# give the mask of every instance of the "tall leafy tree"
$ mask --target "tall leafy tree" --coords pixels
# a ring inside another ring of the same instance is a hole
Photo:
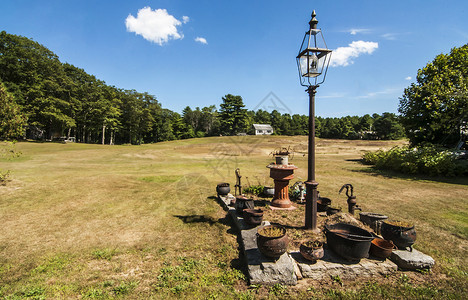
[[[402,116],[402,123],[412,144],[424,142],[454,146],[459,138],[460,123],[468,120],[468,44],[458,48],[453,48],[449,54],[440,54],[434,60],[418,71],[416,82],[406,88],[403,95],[400,99],[399,110]]]
[[[1,81],[0,83],[0,140],[5,140],[15,139],[23,136],[26,124],[26,118],[22,112],[20,107],[15,101],[12,95],[8,93],[5,87]]]
[[[220,106],[220,128],[222,133],[228,135],[234,135],[238,133],[245,132],[247,129],[247,111],[244,104],[241,96],[236,96],[228,94],[222,98],[223,102]]]

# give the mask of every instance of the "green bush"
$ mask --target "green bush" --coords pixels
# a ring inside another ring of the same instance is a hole
[[[260,185],[252,185],[248,187],[243,189],[243,193],[248,194],[259,195],[263,193],[263,190],[264,186]]]
[[[363,154],[362,159],[365,164],[373,165],[378,169],[387,170],[391,170],[407,174],[421,174],[433,176],[445,176],[450,177],[464,175],[468,175],[468,161],[457,159],[456,153],[433,145],[425,145],[418,148],[412,148],[408,146],[400,147],[395,147],[387,151],[380,150],[372,152],[367,152]]]

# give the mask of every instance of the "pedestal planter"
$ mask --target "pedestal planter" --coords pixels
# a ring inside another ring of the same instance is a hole
[[[280,226],[274,225],[269,225],[264,227],[259,228],[257,234],[257,246],[259,250],[264,256],[275,259],[279,258],[283,254],[287,251],[289,240],[286,234],[286,229]]]
[[[300,246],[300,252],[303,257],[308,260],[314,262],[323,257],[324,255],[323,243],[318,241],[310,241],[308,242],[302,243]]]
[[[288,208],[292,206],[292,203],[289,198],[289,181],[294,178],[294,170],[298,168],[293,165],[285,165],[271,164],[266,167],[270,168],[270,176],[274,181],[274,196],[271,205],[275,207],[282,208]]]

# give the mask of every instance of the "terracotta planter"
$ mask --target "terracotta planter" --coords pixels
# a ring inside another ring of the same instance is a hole
[[[257,226],[261,224],[263,219],[263,210],[261,209],[245,209],[244,208],[243,213],[244,220],[247,224]]]
[[[259,228],[257,234],[257,246],[259,250],[264,256],[275,259],[279,258],[283,254],[287,251],[289,240],[286,234],[286,229],[283,227],[275,225],[269,225],[264,227]],[[275,235],[271,233],[274,231]]]
[[[314,241],[308,241],[310,242],[302,243],[300,246],[300,252],[302,256],[306,259],[314,262],[319,259],[321,259],[324,255],[323,243],[322,242]]]
[[[396,249],[396,246],[390,241],[378,238],[374,238],[376,239],[372,240],[370,250],[370,254],[376,257],[385,259],[391,256],[393,249]]]

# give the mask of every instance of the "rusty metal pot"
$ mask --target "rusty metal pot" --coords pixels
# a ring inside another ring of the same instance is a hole
[[[325,228],[325,233],[328,245],[334,252],[348,260],[359,260],[362,258],[367,258],[369,253],[370,245],[374,237],[371,233],[359,227],[343,223],[336,223],[338,224],[326,225]]]
[[[314,262],[318,260],[319,259],[323,258],[324,254],[323,243],[318,241],[310,241],[308,242],[302,243],[300,246],[300,252],[302,256],[306,259]],[[312,247],[311,244],[316,244]]]
[[[245,209],[254,209],[254,200],[246,197],[244,196],[237,196],[236,199],[235,206],[234,204],[237,213],[242,216],[244,208]]]
[[[319,197],[317,201],[317,211],[320,212],[326,212],[328,208],[331,204],[331,199],[323,197]]]
[[[270,225],[259,228],[257,234],[257,246],[259,250],[264,256],[275,259],[279,258],[283,254],[287,251],[289,240],[284,227],[276,225]],[[279,232],[279,234],[273,236],[268,233],[272,230]]]
[[[377,234],[380,234],[380,230],[381,224],[382,221],[388,219],[388,216],[380,214],[368,212],[362,212],[358,215],[360,215],[360,220],[365,224],[372,228]]]
[[[408,246],[412,252],[412,246],[416,240],[416,233],[414,225],[406,226],[400,226],[392,224],[399,221],[384,220],[381,225],[381,233],[384,239],[391,241],[400,249],[406,249]]]
[[[326,207],[328,208],[326,210],[327,216],[333,215],[337,213],[341,212],[341,208]]]
[[[396,247],[393,243],[393,242],[378,238],[374,238],[376,239],[372,240],[370,250],[370,254],[376,257],[385,259],[386,258],[390,257],[391,253],[392,253],[393,249],[396,249]]]
[[[243,213],[244,220],[247,224],[257,226],[261,224],[263,219],[263,210],[261,209],[245,209],[244,208]]]
[[[216,188],[217,194],[222,196],[227,195],[230,191],[230,187],[229,183],[219,183]]]

